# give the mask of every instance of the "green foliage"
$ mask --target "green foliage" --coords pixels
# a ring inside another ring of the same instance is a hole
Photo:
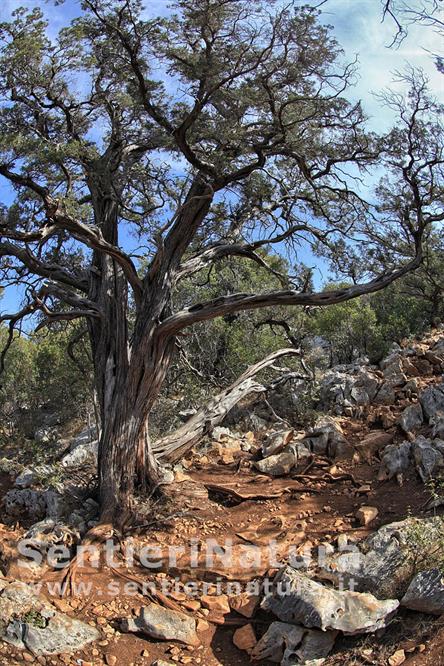
[[[440,516],[434,518],[433,524],[412,518],[411,522],[406,531],[406,545],[409,556],[412,560],[414,574],[434,568],[439,568],[444,574],[444,517]]]

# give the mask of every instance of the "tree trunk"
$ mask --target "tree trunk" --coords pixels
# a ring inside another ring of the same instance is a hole
[[[254,377],[262,370],[273,364],[276,360],[285,355],[300,355],[300,350],[289,348],[274,352],[259,362],[249,367],[231,386],[212,398],[209,403],[201,409],[182,426],[174,432],[159,440],[153,446],[154,452],[159,459],[171,462],[177,460],[189,450],[209,432],[221,422],[232,408],[241,400],[252,393],[261,393],[267,390],[266,386],[255,381]]]

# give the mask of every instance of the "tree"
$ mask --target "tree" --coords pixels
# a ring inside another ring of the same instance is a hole
[[[4,284],[24,284],[27,299],[20,311],[1,317],[9,325],[10,336],[23,317],[42,313],[40,325],[80,318],[87,320],[102,427],[99,451],[99,488],[103,520],[121,524],[129,514],[136,478],[155,488],[163,476],[148,435],[149,415],[157,399],[175,351],[175,342],[190,326],[219,317],[270,306],[329,305],[380,290],[419,265],[423,238],[433,223],[444,218],[437,201],[442,165],[439,125],[424,86],[416,86],[403,107],[402,124],[389,142],[365,131],[365,118],[360,104],[351,104],[342,96],[353,78],[354,66],[340,64],[340,49],[327,28],[320,24],[317,9],[248,0],[177,0],[170,18],[145,20],[138,0],[82,0],[83,14],[50,42],[40,11],[17,10],[14,20],[1,26],[4,42],[0,63],[0,90],[9,101],[1,108],[0,173],[16,190],[15,202],[2,212],[0,253]],[[249,260],[279,278],[281,287],[270,292],[225,293],[195,303],[192,296],[180,310],[174,310],[174,295],[181,280],[197,277],[229,257]],[[298,258],[298,248],[303,244],[343,256],[345,266],[356,265],[354,285],[315,294],[304,281],[276,273],[259,252],[267,245]],[[388,185],[378,208],[368,203],[353,190],[353,177],[344,176],[386,164]],[[383,271],[373,278],[364,262],[350,259],[363,243],[384,255]]]
[[[442,0],[381,0],[383,11],[383,21],[388,17],[395,23],[395,32],[391,46],[399,46],[407,36],[409,27],[415,24],[431,28],[442,38],[444,35],[444,21],[442,18]],[[435,53],[433,54],[437,68],[440,72],[444,73],[444,63],[442,55]]]

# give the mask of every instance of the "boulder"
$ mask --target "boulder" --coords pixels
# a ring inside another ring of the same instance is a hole
[[[353,458],[354,448],[344,437],[342,429],[335,419],[329,416],[320,417],[302,441],[314,454],[325,455],[333,459]]]
[[[261,663],[268,661],[279,663],[283,666],[292,666],[296,664],[303,664],[310,660],[323,659],[328,656],[334,644],[338,631],[332,631],[322,632],[282,622],[273,622],[252,650],[251,657],[253,661]]]
[[[17,581],[9,582],[5,580],[0,580],[0,616],[2,620],[0,624],[0,639],[20,649],[25,649],[37,656],[72,652],[80,650],[87,644],[99,638],[100,634],[96,629],[87,624],[58,611],[51,603],[42,597],[35,594],[31,586]]]
[[[355,590],[372,593],[380,599],[391,598],[401,598],[405,593],[415,573],[417,554],[416,535],[419,531],[426,534],[431,547],[439,548],[444,538],[444,521],[440,516],[426,519],[409,518],[405,520],[389,524],[382,527],[348,552],[339,552],[330,557],[323,572],[328,579],[338,582],[341,580],[346,587],[352,581]]]
[[[339,591],[324,586],[312,580],[291,567],[287,566],[280,570],[273,582],[273,591],[265,597],[261,605],[263,609],[273,612],[281,621],[293,624],[300,624],[309,628],[318,628],[324,630],[339,630],[349,635],[373,632],[387,625],[396,612],[400,603],[395,599],[388,599],[380,602],[372,594],[347,591]]]
[[[383,372],[384,379],[388,383],[393,387],[397,387],[402,386],[407,382],[407,378],[403,370],[402,359],[398,357],[389,364],[384,367]]]
[[[61,459],[61,465],[64,467],[79,467],[85,464],[94,464],[97,462],[98,448],[98,440],[82,443],[78,445]]]
[[[418,472],[423,482],[425,483],[435,476],[439,474],[440,470],[444,468],[444,441],[440,440],[430,440],[421,435],[412,443],[412,452],[415,465]]]
[[[54,490],[32,490],[28,489],[13,489],[8,491],[4,497],[4,502],[5,514],[10,518],[17,518],[25,514],[33,520],[38,521],[48,517],[57,519],[63,516],[66,511],[66,505],[62,496]]]
[[[276,455],[272,455],[262,460],[254,462],[254,465],[261,473],[268,474],[272,476],[283,476],[289,473],[297,463],[297,458],[294,452],[289,451],[285,451]]]
[[[370,463],[375,455],[382,449],[391,443],[393,439],[393,435],[382,430],[373,430],[359,442],[355,446],[360,459],[365,460]]]
[[[375,404],[384,405],[393,405],[396,400],[396,394],[392,385],[388,382],[384,382],[379,389],[373,401]]]
[[[436,386],[430,386],[420,394],[420,400],[424,414],[428,421],[435,420],[441,416],[444,416],[444,382]]]
[[[423,423],[423,413],[422,408],[420,403],[416,403],[408,406],[402,412],[400,417],[399,424],[402,429],[406,434],[413,431],[420,427]]]
[[[294,430],[287,430],[285,431],[273,431],[267,434],[263,442],[262,447],[262,453],[263,459],[271,455],[275,455],[281,452],[293,438]]]
[[[434,421],[432,432],[432,438],[438,438],[444,440],[444,416],[441,416]]]
[[[158,640],[177,641],[186,645],[195,646],[199,645],[200,641],[196,633],[196,623],[194,619],[180,612],[164,608],[154,603],[149,603],[141,608],[137,617],[124,619],[121,624],[122,630],[126,632],[130,632],[141,633]]]
[[[401,601],[401,605],[409,609],[425,613],[440,615],[444,614],[444,574],[442,570],[435,568],[430,570],[421,572],[414,577]]]
[[[411,444],[409,441],[405,441],[398,445],[392,444],[387,446],[382,452],[380,468],[378,474],[378,481],[389,480],[396,476],[399,482],[402,482],[402,476],[407,470],[411,463]]]

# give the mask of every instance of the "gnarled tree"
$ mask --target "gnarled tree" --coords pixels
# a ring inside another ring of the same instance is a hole
[[[249,0],[176,0],[175,13],[166,19],[146,20],[138,0],[81,0],[82,14],[50,41],[40,13],[19,10],[12,22],[1,25],[0,90],[7,101],[0,110],[0,175],[10,183],[16,198],[2,212],[0,254],[4,285],[22,285],[26,295],[19,312],[1,317],[9,324],[11,340],[24,317],[40,313],[39,326],[64,319],[84,318],[88,325],[102,425],[99,453],[99,478],[102,519],[121,523],[128,513],[137,477],[155,486],[162,475],[148,436],[149,415],[164,381],[179,336],[193,324],[242,311],[273,306],[325,306],[379,290],[420,265],[422,239],[432,224],[444,218],[436,200],[442,192],[442,145],[433,102],[428,100],[424,85],[413,82],[409,98],[402,102],[400,124],[389,137],[379,138],[365,131],[365,118],[360,104],[350,104],[343,96],[353,78],[354,66],[341,64],[341,52],[330,31],[319,23],[317,9]],[[200,276],[225,259],[254,262],[278,281],[275,291],[263,293],[221,293],[219,297],[174,309],[178,282]],[[260,248],[270,247],[297,262],[304,246],[340,259],[354,281],[348,288],[316,293],[303,281],[281,274],[266,262]],[[378,202],[369,203],[352,188],[371,168],[385,165],[387,178]],[[380,275],[370,274],[360,248],[380,261]]]

